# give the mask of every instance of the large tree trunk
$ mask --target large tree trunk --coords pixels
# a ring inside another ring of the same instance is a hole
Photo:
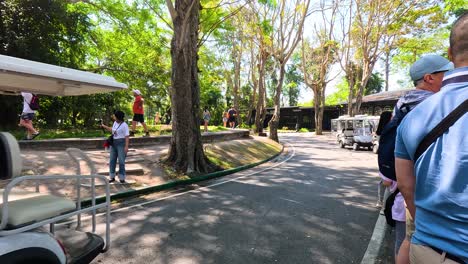
[[[175,8],[176,16],[173,15],[174,34],[171,43],[172,75],[171,77],[172,87],[171,99],[172,107],[172,135],[169,152],[166,162],[172,165],[176,171],[182,172],[193,175],[210,172],[215,170],[216,166],[212,165],[204,154],[200,129],[200,125],[201,121],[199,115],[200,88],[199,86],[197,60],[199,16],[200,4],[199,0],[178,0],[175,4]]]
[[[348,79],[349,88],[348,103],[347,109],[347,113],[349,116],[353,116],[353,109],[354,91],[354,87],[355,83],[353,79],[351,78],[352,79]]]
[[[238,113],[236,117],[237,123],[237,124],[241,124],[241,120],[239,110],[240,112],[239,105],[239,93],[241,80],[240,76],[241,66],[242,48],[242,44],[240,44],[238,48],[237,45],[233,48],[234,52],[233,56],[234,62],[234,82],[233,91],[234,107]]]
[[[276,88],[274,103],[275,110],[272,118],[269,122],[270,133],[269,138],[279,143],[278,132],[277,133],[278,128],[280,119],[280,106],[281,108],[280,102],[281,96],[282,86],[284,79],[285,71],[285,67],[284,63],[280,62],[280,74],[278,82]]]
[[[355,114],[359,114],[363,96],[364,90],[371,75],[372,71],[372,70],[369,65],[365,62],[363,66],[363,70],[361,82],[359,84],[359,88],[358,93],[356,97],[356,100],[354,112]]]
[[[264,55],[261,55],[259,60],[258,67],[258,72],[259,76],[258,83],[258,99],[256,107],[255,124],[255,133],[262,133],[263,131],[263,125],[264,115],[263,111],[265,111],[264,107],[265,93],[266,95],[264,78],[265,70],[265,62]]]
[[[387,51],[385,55],[385,91],[387,92],[389,88],[389,81],[390,63],[390,51]]]
[[[256,71],[256,66],[258,59],[256,59],[255,52],[253,48],[251,48],[250,57],[251,55],[250,66],[250,75],[252,86],[252,92],[249,99],[249,111],[247,117],[247,121],[250,129],[252,124],[251,120],[252,118],[253,110],[255,110],[255,106],[256,96],[258,84],[258,80],[255,73]]]
[[[315,87],[314,92],[314,107],[315,125],[315,134],[318,135],[323,135],[323,120],[325,101],[325,91],[326,83],[323,82],[318,84],[322,87]]]

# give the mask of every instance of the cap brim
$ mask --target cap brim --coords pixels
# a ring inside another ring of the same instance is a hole
[[[448,63],[442,67],[438,69],[435,71],[433,72],[442,72],[449,71],[454,69],[454,65],[451,61],[450,63]]]

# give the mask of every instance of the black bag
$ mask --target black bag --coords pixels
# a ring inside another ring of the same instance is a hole
[[[106,140],[106,141],[109,146],[113,146],[113,135],[110,135]]]
[[[395,199],[398,193],[400,192],[398,188],[394,191],[394,192],[389,195],[385,201],[384,208],[384,213],[386,220],[387,224],[391,226],[391,227],[395,227],[396,223],[396,222],[392,217],[392,208],[394,204]]]
[[[39,110],[39,98],[38,96],[33,94],[33,95],[30,102],[27,104],[30,106],[31,110]]]
[[[468,99],[467,99],[457,107],[427,134],[419,144],[415,153],[414,161],[416,161],[438,137],[439,137],[460,118],[467,113],[468,109]],[[396,195],[400,192],[398,188],[385,200],[384,216],[385,214],[387,224],[393,227],[397,224],[392,217],[392,209],[395,199]]]
[[[106,140],[106,141],[109,146],[113,146],[114,138],[112,133]],[[120,123],[116,130],[115,129],[114,133],[119,129],[123,122],[121,123]]]
[[[385,126],[380,136],[379,142],[378,155],[378,161],[379,171],[386,177],[392,180],[396,181],[395,164],[395,159],[394,155],[396,139],[397,131],[398,126],[409,111],[411,107],[403,105],[403,106],[395,110],[395,115]]]

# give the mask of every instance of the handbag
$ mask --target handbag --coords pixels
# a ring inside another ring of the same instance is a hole
[[[106,140],[107,145],[109,146],[113,146],[114,139],[114,135],[112,133]],[[114,134],[119,128],[123,122],[121,123],[120,123],[116,130],[115,129]]]
[[[107,145],[109,146],[113,146],[113,135],[110,135],[106,140]]]

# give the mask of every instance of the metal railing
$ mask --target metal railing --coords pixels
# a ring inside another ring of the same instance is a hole
[[[95,233],[96,229],[96,211],[102,208],[105,209],[105,221],[106,225],[105,238],[105,245],[102,252],[107,251],[110,245],[110,192],[108,180],[105,176],[98,175],[92,162],[85,153],[78,149],[67,149],[67,152],[73,160],[78,166],[78,171],[77,175],[44,175],[22,176],[13,178],[4,189],[3,196],[2,213],[0,225],[0,236],[6,236],[20,233],[44,226],[49,224],[49,231],[53,234],[55,230],[55,224],[60,221],[76,216],[77,218],[77,229],[81,228],[81,214],[86,213],[90,213],[92,218],[92,232]],[[76,197],[76,210],[63,214],[35,222],[22,227],[6,230],[9,214],[9,205],[8,201],[9,195],[14,187],[25,181],[33,181],[42,182],[55,180],[75,180]],[[82,180],[91,180],[91,206],[86,208],[81,207],[82,196],[81,196]],[[106,202],[101,204],[96,204],[96,180],[103,181],[105,188]],[[91,175],[81,175],[80,163],[80,159],[86,161],[91,170]]]

